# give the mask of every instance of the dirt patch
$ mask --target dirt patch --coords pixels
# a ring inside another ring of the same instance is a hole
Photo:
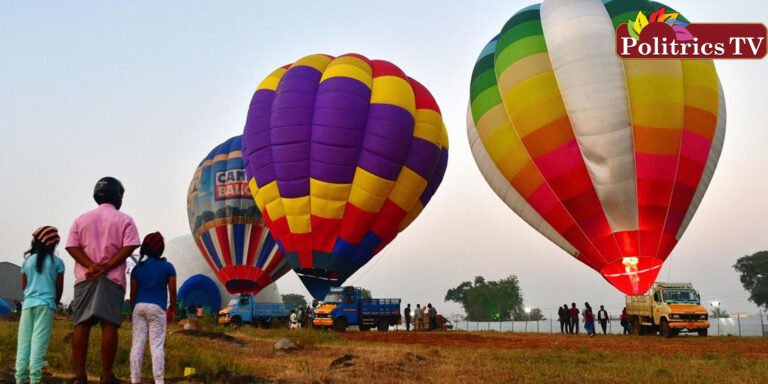
[[[186,384],[208,383],[229,384],[241,384],[245,383],[262,384],[272,383],[272,381],[265,378],[251,375],[243,375],[231,372],[220,372],[215,374],[203,375],[195,375],[183,378],[166,378],[165,382],[169,383]],[[147,383],[151,383],[154,381],[147,381]]]
[[[539,334],[489,334],[454,332],[431,333],[421,332],[393,332],[367,333],[349,332],[340,335],[349,340],[376,343],[390,343],[427,346],[439,348],[459,348],[468,349],[475,348],[519,350],[555,350],[559,349],[574,350],[582,348],[610,351],[635,352],[649,352],[673,354],[682,353],[699,353],[705,351],[717,353],[743,353],[757,357],[768,355],[768,343],[757,342],[752,338],[702,338],[685,336],[669,339],[653,336],[629,336],[611,335],[589,338],[583,335]]]
[[[172,333],[174,335],[180,335],[201,338],[205,338],[205,339],[222,341],[240,346],[244,346],[246,343],[243,341],[230,335],[220,332],[209,331],[193,329],[189,329],[187,330],[182,330]]]

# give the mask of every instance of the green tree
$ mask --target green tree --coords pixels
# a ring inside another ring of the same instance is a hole
[[[710,317],[719,319],[722,318],[730,318],[731,316],[728,312],[720,307],[717,307],[711,310],[711,312]]]
[[[307,302],[304,296],[299,294],[288,293],[290,294],[283,294],[282,297],[283,303],[289,304],[294,308],[298,308],[305,309],[307,306]]]
[[[461,304],[467,315],[467,320],[474,321],[508,320],[513,312],[522,308],[522,298],[518,279],[514,275],[497,281],[487,281],[481,276],[475,276],[474,283],[467,281],[463,282],[456,287],[448,290],[445,297],[445,301],[451,301]]]
[[[372,299],[372,294],[370,290],[363,288],[361,288],[361,298],[366,299]]]
[[[531,308],[530,313],[526,313],[522,307],[520,310],[514,312],[513,315],[514,320],[519,321],[536,321],[545,320],[542,310],[539,308]]]
[[[768,309],[768,251],[761,251],[751,255],[745,256],[738,259],[736,263],[733,267],[740,275],[740,280],[745,289],[750,293],[749,300],[761,307]]]

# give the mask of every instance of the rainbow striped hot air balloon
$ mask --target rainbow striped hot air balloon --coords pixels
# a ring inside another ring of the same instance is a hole
[[[215,147],[200,164],[195,172],[187,197],[190,226],[195,241],[202,255],[230,293],[257,293],[290,270],[290,268],[264,224],[264,220],[255,205],[248,184],[243,164],[241,136],[236,136]]]
[[[713,62],[701,60],[620,60],[615,52],[615,30],[620,24],[635,21],[640,11],[668,9],[662,19],[686,20],[662,4],[641,0],[547,0],[515,14],[480,54],[472,76],[468,135],[477,164],[493,189],[519,216],[567,252],[600,273],[610,283],[627,294],[644,293],[654,281],[661,266],[683,234],[700,203],[717,165],[725,132],[725,102]]]
[[[440,184],[447,165],[447,135],[438,106],[426,88],[389,62],[349,54],[344,56],[311,55],[276,70],[261,83],[252,98],[244,135],[244,149],[247,170],[255,200],[286,258],[315,298],[322,299],[331,286],[338,286],[384,247],[420,213]]]

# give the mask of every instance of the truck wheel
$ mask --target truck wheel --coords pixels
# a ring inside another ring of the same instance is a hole
[[[363,332],[368,331],[370,330],[370,326],[366,325],[360,325],[359,328],[359,330]]]
[[[240,327],[242,324],[242,319],[238,316],[236,316],[232,318],[230,323],[235,327]]]
[[[381,332],[383,332],[388,331],[389,327],[389,325],[387,319],[382,319],[384,318],[380,319],[377,326],[377,330]]]
[[[660,325],[659,332],[661,336],[667,338],[671,338],[673,334],[672,330],[669,327],[668,321],[666,319],[662,319]]]
[[[344,318],[340,318],[336,320],[335,320],[333,324],[333,327],[335,331],[340,332],[345,332],[348,324],[346,319]]]
[[[698,336],[703,337],[707,337],[708,333],[708,330],[706,329],[699,329],[697,333],[698,333]]]

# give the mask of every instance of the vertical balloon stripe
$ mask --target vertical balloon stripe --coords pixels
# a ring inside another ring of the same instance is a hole
[[[679,60],[630,60],[624,62],[630,101],[636,153],[635,159],[637,176],[638,206],[640,230],[639,257],[655,257],[672,193],[682,135],[684,93],[682,74],[682,66]]]
[[[204,245],[202,241],[199,237],[195,239],[196,245],[207,264],[209,265],[212,271],[217,272],[220,267],[214,263],[207,249],[205,243]]]
[[[245,254],[245,229],[246,229],[244,224],[234,224],[232,227],[232,232],[234,247],[235,265],[241,265],[245,262],[244,258]]]
[[[697,187],[692,201],[686,213],[681,226],[675,238],[680,239],[690,223],[693,216],[697,210],[710,183],[722,152],[726,129],[726,119],[727,121],[726,106],[722,86],[718,81],[719,96],[716,128],[709,153],[703,173]]]
[[[637,197],[632,128],[623,66],[614,49],[615,29],[601,0],[550,0],[542,4],[542,21],[545,39],[568,116],[595,189],[613,232],[638,231]],[[595,104],[594,97],[598,97],[603,101]],[[637,237],[635,233],[633,242],[637,245]],[[628,250],[622,249],[622,253],[626,255]]]
[[[257,225],[249,224],[246,231],[247,237],[247,252],[246,261],[245,265],[252,266],[258,266],[257,261],[257,255],[259,250],[262,246],[262,234],[267,231],[263,226]]]
[[[214,246],[214,241],[211,236],[210,232],[204,232],[200,238],[205,246],[207,252],[208,258],[216,265],[216,269],[220,269],[224,266],[220,258],[220,254],[215,245]]]
[[[235,265],[232,263],[231,250],[229,240],[230,239],[229,232],[229,228],[224,226],[220,227],[213,228],[212,239],[214,244],[219,252],[218,254],[224,265],[228,266]]]
[[[494,75],[493,79],[484,81],[494,94],[486,91],[478,92],[478,99],[472,100],[473,112],[475,117],[476,130],[483,145],[484,153],[478,155],[479,146],[475,147],[475,158],[482,158],[486,156],[494,163],[510,185],[518,192],[521,199],[526,200],[525,204],[516,202],[516,195],[504,193],[503,199],[515,210],[525,214],[524,218],[536,228],[546,231],[546,223],[567,239],[568,245],[559,244],[565,249],[577,248],[582,250],[581,258],[602,260],[602,256],[583,233],[543,179],[528,155],[516,131],[512,126],[502,101],[499,86]],[[548,65],[548,61],[524,57],[510,67],[522,67],[524,73],[543,73],[536,67]],[[538,220],[525,209],[528,205],[539,214],[542,220]],[[505,77],[504,81],[521,81],[522,77]],[[483,49],[484,54],[493,55],[493,50]],[[495,67],[489,67],[485,70],[497,73]],[[482,75],[476,67],[475,73],[477,78]],[[494,173],[487,170],[484,174],[488,177]],[[500,38],[510,40],[509,36],[502,34]],[[485,99],[481,104],[477,102],[481,97]],[[530,20],[532,10],[525,19]],[[511,20],[520,19],[516,14]],[[514,73],[513,69],[506,72]],[[482,57],[479,62],[485,61]],[[511,21],[507,26],[513,25]],[[494,45],[493,41],[488,45]]]
[[[469,140],[473,155],[483,175],[488,183],[501,199],[526,222],[568,253],[574,256],[578,256],[578,251],[529,204],[509,182],[499,169],[489,157],[485,149],[475,126],[475,122],[470,111],[468,115],[467,127]]]
[[[280,67],[267,77],[257,89],[253,96],[249,107],[245,132],[243,136],[243,149],[246,159],[246,168],[250,175],[256,175],[262,186],[275,181],[274,170],[272,166],[272,152],[269,146],[270,124],[271,110],[275,95],[275,91],[280,80],[287,70]]]
[[[717,124],[719,96],[719,87],[714,65],[711,61],[683,60],[682,64],[684,79],[685,104],[682,139],[674,188],[662,234],[662,241],[657,252],[659,257],[666,258],[669,254],[677,241],[676,235],[682,224],[686,212],[694,197],[696,189],[701,179],[711,148]]]
[[[514,140],[520,140],[524,150],[518,152],[517,156],[528,157],[534,161],[519,171],[516,178],[532,192],[539,192],[530,196],[529,202],[541,212],[559,206],[552,201],[559,201],[598,250],[604,260],[612,260],[622,257],[592,184],[574,136],[553,69],[548,61],[530,61],[525,59],[532,55],[547,55],[547,48],[541,28],[527,29],[516,23],[509,21],[500,34],[499,43],[510,42],[496,57],[496,73],[506,114],[517,136]],[[514,75],[520,68],[521,72],[536,74],[528,78],[522,78]],[[520,41],[537,41],[532,45],[520,45]],[[535,16],[526,23],[536,22],[541,23]],[[547,185],[546,189],[541,188],[543,184]],[[507,67],[500,66],[510,62]]]

